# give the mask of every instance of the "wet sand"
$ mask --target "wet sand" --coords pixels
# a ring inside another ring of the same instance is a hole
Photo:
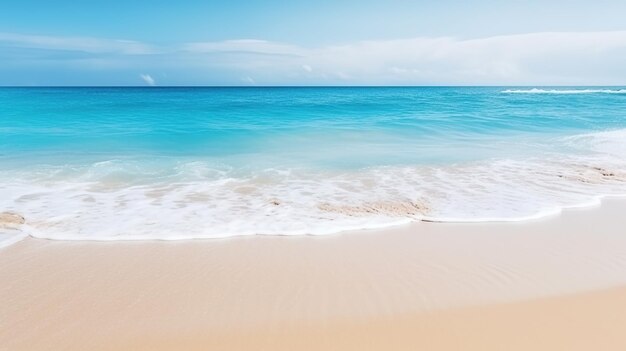
[[[456,224],[420,223],[384,230],[355,232],[319,237],[254,237],[172,242],[71,242],[28,239],[0,250],[0,350],[128,350],[149,349],[280,350],[285,349],[366,350],[402,349],[455,350],[621,350],[626,349],[626,287],[626,251],[626,201],[614,199],[597,208],[570,210],[558,216],[525,223]]]

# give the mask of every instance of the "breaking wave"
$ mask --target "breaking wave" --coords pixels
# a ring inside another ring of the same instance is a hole
[[[502,93],[509,94],[559,94],[563,95],[580,94],[626,94],[626,89],[542,89],[534,88],[532,89],[509,89],[502,91]]]
[[[297,169],[267,169],[243,174],[226,167],[221,168],[202,162],[179,162],[166,172],[134,162],[118,160],[97,163],[80,168],[52,167],[27,171],[1,171],[3,185],[0,189],[0,207],[11,212],[4,217],[5,233],[26,234],[41,238],[75,240],[127,240],[156,239],[167,240],[263,234],[295,235],[310,234],[318,235],[350,230],[385,227],[416,221],[444,221],[466,222],[527,220],[557,213],[565,208],[598,204],[603,196],[626,195],[626,129],[608,132],[585,134],[559,138],[558,144],[589,153],[557,154],[516,159],[495,159],[455,165],[375,167],[349,171]]]

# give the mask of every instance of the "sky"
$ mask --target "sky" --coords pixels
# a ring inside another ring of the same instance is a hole
[[[0,86],[129,85],[163,86],[174,85],[584,85],[626,85],[626,0],[568,1],[465,0],[415,1],[399,0],[289,1],[261,0],[202,1],[198,0],[152,1],[1,0],[0,5]]]

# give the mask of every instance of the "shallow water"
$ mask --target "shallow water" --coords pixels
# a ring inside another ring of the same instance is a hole
[[[24,225],[0,224],[0,239],[7,243],[26,233],[38,237],[62,239],[169,239],[261,234],[323,234],[352,229],[382,227],[417,220],[452,221],[515,221],[556,213],[565,207],[591,205],[603,196],[626,194],[626,89],[597,87],[553,88],[490,87],[486,88],[402,88],[0,88],[0,212],[15,212],[27,218]]]

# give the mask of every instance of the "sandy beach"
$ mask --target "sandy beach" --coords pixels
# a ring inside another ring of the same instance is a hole
[[[0,351],[626,351],[626,12],[626,0],[588,1],[275,1],[147,1],[3,0],[0,6]]]
[[[597,208],[567,210],[560,215],[531,222],[458,224],[418,223],[390,229],[352,232],[326,236],[261,236],[192,241],[106,242],[52,241],[29,238],[0,251],[0,350],[295,350],[545,350],[624,350],[626,346],[626,234],[626,200],[610,198]]]

